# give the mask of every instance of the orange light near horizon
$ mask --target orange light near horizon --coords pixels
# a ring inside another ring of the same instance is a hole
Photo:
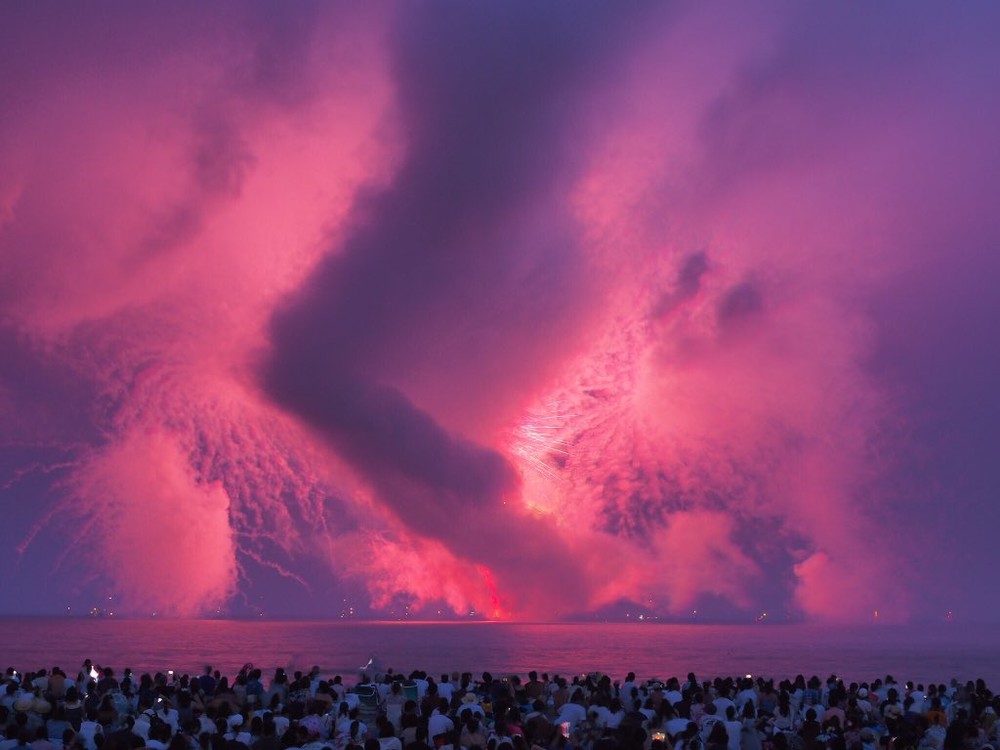
[[[490,594],[492,619],[504,619],[505,617],[501,604],[501,600],[492,571],[485,566],[481,565],[476,568],[482,576]]]

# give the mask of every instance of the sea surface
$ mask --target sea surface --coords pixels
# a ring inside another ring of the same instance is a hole
[[[683,676],[692,671],[700,678],[747,674],[786,677],[836,674],[849,681],[864,681],[891,674],[898,680],[946,682],[982,678],[994,689],[1000,687],[1000,626],[951,623],[899,626],[839,627],[793,624],[724,625],[645,623],[522,624],[485,622],[439,623],[404,623],[321,621],[137,620],[109,618],[0,618],[0,670],[10,665],[21,671],[56,666],[75,673],[85,658],[117,670],[199,672],[206,663],[232,676],[247,662],[271,672],[278,666],[294,670],[319,665],[325,675],[342,674],[348,683],[355,680],[360,668],[374,655],[378,668],[407,672],[420,668],[432,674],[460,671],[523,675],[533,669],[566,675],[601,672],[620,678],[632,670],[641,678]]]

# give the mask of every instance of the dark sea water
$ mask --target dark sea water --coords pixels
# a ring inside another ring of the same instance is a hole
[[[621,624],[408,623],[138,620],[50,618],[1,618],[0,669],[10,665],[22,671],[54,666],[77,671],[84,658],[115,669],[197,671],[207,663],[231,676],[249,661],[269,672],[278,666],[305,670],[317,663],[328,676],[340,672],[349,682],[373,654],[382,667],[406,672],[419,668],[432,673],[460,671],[526,674],[531,668],[565,675],[597,671],[620,677],[631,670],[641,677],[683,676],[693,670],[701,679],[721,675],[763,674],[777,678],[835,674],[857,682],[891,674],[898,680],[943,682],[983,677],[994,689],[1000,686],[1000,627],[951,623],[917,626],[826,627],[795,624],[728,625],[639,623]]]

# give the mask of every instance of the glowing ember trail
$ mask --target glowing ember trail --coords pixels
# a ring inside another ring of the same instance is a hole
[[[490,615],[492,619],[502,619],[505,615],[502,605],[500,595],[498,591],[492,574],[490,570],[484,566],[480,566],[478,569],[489,593],[490,600],[491,604]]]

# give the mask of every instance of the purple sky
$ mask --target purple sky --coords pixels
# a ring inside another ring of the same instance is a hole
[[[601,613],[737,619],[993,620],[1000,477],[1000,300],[1000,50],[993,40],[1000,12],[992,3],[804,6],[794,3],[620,5],[585,3],[438,4],[102,3],[81,9],[48,2],[0,6],[0,500],[3,510],[0,613],[82,613],[94,607],[131,615],[462,616],[544,619]]]

